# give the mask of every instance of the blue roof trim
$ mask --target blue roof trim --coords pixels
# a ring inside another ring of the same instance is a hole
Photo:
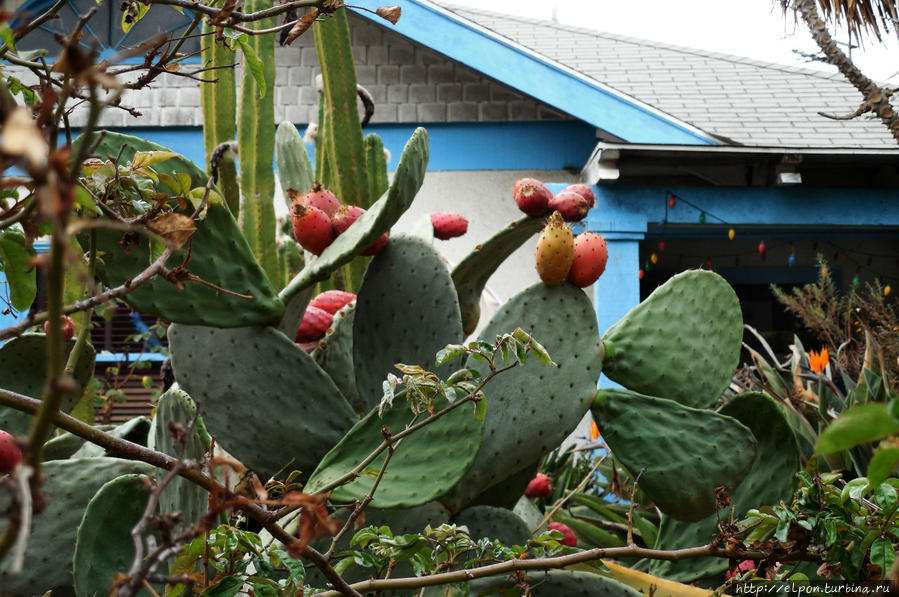
[[[718,144],[716,140],[707,133],[563,65],[440,7],[422,0],[396,0],[403,12],[402,17],[392,29],[402,35],[562,111],[629,142],[636,143],[706,145]],[[383,19],[365,11],[354,11],[382,26],[391,27]],[[373,10],[383,3],[379,0],[357,0],[357,5]]]

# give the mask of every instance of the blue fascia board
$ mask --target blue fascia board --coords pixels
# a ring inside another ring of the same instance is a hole
[[[398,0],[397,4],[402,8],[402,17],[391,30],[581,120],[631,143],[706,145],[718,144],[712,137],[703,131],[526,48],[439,7],[415,0]],[[383,19],[365,11],[354,11],[381,26],[392,27]],[[357,5],[374,11],[381,4],[380,0],[358,0]]]
[[[560,170],[568,168],[580,169],[589,158],[596,144],[595,128],[581,121],[567,120],[550,121],[445,123],[430,123],[426,125],[430,141],[430,155],[428,170]],[[201,127],[120,127],[113,130],[146,139],[177,151],[201,167],[206,161]],[[377,132],[392,155],[388,170],[395,169],[405,145],[417,125],[411,124],[373,124],[364,129],[365,134]],[[310,156],[314,157],[314,147],[307,143]],[[301,129],[307,123],[294,123]]]
[[[597,204],[588,216],[606,220],[613,220],[623,216],[642,217],[651,223],[657,223],[698,225],[700,211],[682,201],[668,208],[669,191],[682,197],[707,213],[705,226],[715,225],[849,227],[857,226],[880,227],[899,227],[899,198],[885,189],[865,188],[759,187],[666,187],[655,185],[623,185],[593,186]]]
[[[103,363],[130,363],[140,361],[161,362],[167,359],[165,355],[158,353],[144,352],[146,353],[115,353],[107,351],[102,351],[96,354],[96,362]]]

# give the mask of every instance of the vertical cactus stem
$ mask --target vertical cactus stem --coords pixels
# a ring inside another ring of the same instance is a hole
[[[323,93],[319,93],[318,118],[318,130],[315,140],[315,180],[319,181],[324,186],[329,189],[333,187],[333,182],[329,156],[324,140],[328,134],[330,123],[328,100],[327,96]]]
[[[338,10],[330,17],[314,24],[313,28],[317,53],[322,74],[322,98],[327,98],[327,112],[328,126],[319,130],[323,149],[327,154],[333,183],[330,187],[345,204],[362,205],[365,163],[361,127],[358,112],[356,79],[346,11]]]
[[[240,216],[241,228],[257,259],[274,286],[281,286],[275,240],[276,230],[275,214],[273,202],[275,187],[273,167],[274,157],[274,37],[269,35],[250,36],[248,43],[262,63],[265,82],[265,94],[260,97],[260,89],[249,69],[245,69],[242,84],[238,137],[243,205]],[[272,0],[248,0],[245,10],[252,11],[261,10],[272,6]],[[258,30],[273,26],[273,19],[265,19],[247,25]]]
[[[212,36],[206,35],[202,50],[202,59],[204,64],[215,69],[215,83],[201,83],[201,106],[203,117],[204,146],[207,165],[209,165],[215,148],[222,143],[233,140],[236,135],[236,76],[233,68],[219,68],[236,63],[236,53],[221,42],[215,42]],[[219,186],[231,208],[231,199],[221,183],[223,172],[220,176]],[[203,29],[204,34],[209,33],[212,29],[205,23]],[[232,160],[231,169],[236,181],[236,172]],[[232,214],[237,216],[237,210],[232,209]]]
[[[382,140],[376,133],[370,133],[364,137],[365,176],[366,188],[363,208],[367,208],[379,198],[388,188],[387,162]]]

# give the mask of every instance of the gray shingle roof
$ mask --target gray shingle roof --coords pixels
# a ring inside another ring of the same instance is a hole
[[[605,33],[556,23],[463,8],[440,2],[447,9],[537,52],[710,133],[739,144],[755,146],[897,148],[896,143],[880,121],[864,117],[850,121],[834,121],[821,116],[817,112],[841,115],[853,112],[862,101],[861,95],[838,73],[832,74]]]

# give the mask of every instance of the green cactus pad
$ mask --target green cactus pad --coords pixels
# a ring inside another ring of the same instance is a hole
[[[198,417],[190,435],[186,437],[184,443],[176,441],[169,426],[175,425],[186,430],[196,415],[196,405],[189,395],[175,384],[159,398],[149,433],[148,447],[176,458],[181,458],[201,464],[210,448],[211,440],[202,419]],[[183,530],[199,521],[207,513],[208,494],[205,489],[180,477],[174,477],[160,494],[158,508],[162,512],[178,512],[182,514],[178,528]]]
[[[126,440],[143,446],[147,446],[147,439],[150,428],[150,420],[146,417],[140,416],[128,420],[121,424],[115,426],[108,430],[109,435]],[[76,458],[96,457],[101,456],[108,455],[105,449],[100,446],[86,441],[71,457]]]
[[[469,536],[476,541],[482,538],[499,541],[508,546],[517,545],[525,545],[531,536],[531,531],[525,521],[511,510],[503,508],[482,505],[469,507],[458,513],[452,520],[452,524],[468,526]]]
[[[358,392],[367,410],[378,404],[383,393],[382,384],[389,373],[398,374],[395,365],[399,363],[422,366],[431,370],[436,354],[448,344],[459,344],[463,339],[458,305],[447,265],[434,248],[421,240],[408,237],[397,237],[369,265],[358,294],[353,334],[353,357]],[[445,366],[436,371],[443,376],[449,375],[453,370]]]
[[[484,422],[477,419],[471,406],[463,405],[403,439],[394,452],[372,501],[373,508],[412,508],[431,501],[455,485],[471,465],[478,451],[483,435]],[[385,410],[381,418],[375,409],[355,425],[337,445],[324,457],[306,485],[305,492],[315,492],[350,471],[383,442],[382,428],[387,427],[394,433],[402,431],[414,418],[403,396],[397,396],[392,407]],[[339,501],[362,500],[369,492],[386,456],[386,451],[363,471],[358,480],[334,490],[331,497]],[[440,410],[448,405],[444,398],[435,405]]]
[[[43,333],[34,333],[12,338],[0,347],[0,387],[37,399],[42,398],[46,378],[47,338]],[[28,432],[34,416],[8,407],[0,407],[0,428],[14,435],[22,435]],[[72,375],[81,388],[85,387],[93,375],[95,356],[95,350],[90,344],[86,344]],[[76,406],[81,397],[80,393],[66,397],[62,404],[60,410],[68,413]],[[66,343],[66,355],[70,352],[76,342],[72,339]]]
[[[302,289],[286,299],[284,303],[285,307],[282,317],[278,323],[277,329],[289,338],[295,338],[297,332],[304,316],[306,309],[315,289],[314,285]]]
[[[365,208],[373,203],[389,188],[387,166],[384,146],[380,136],[375,133],[369,133],[363,140],[363,148],[365,164],[365,190],[363,204],[360,205]]]
[[[557,570],[544,573],[534,572],[528,574],[525,582],[532,587],[528,595],[536,597],[642,597],[641,593],[615,580],[589,572],[581,571]],[[483,595],[505,595],[504,588],[510,591],[509,595],[519,595],[521,591],[514,580],[507,577],[489,577],[472,581],[468,584],[471,597]],[[428,592],[426,596],[431,597],[432,593]]]
[[[334,270],[350,261],[368,247],[384,233],[390,229],[408,208],[422,184],[428,161],[428,137],[425,129],[418,127],[406,144],[389,189],[386,194],[373,204],[347,231],[342,234],[316,259],[311,259],[300,273],[281,292],[279,297],[286,302],[293,295],[317,282],[328,278]]]
[[[301,193],[305,193],[311,190],[313,182],[313,171],[309,156],[301,135],[293,124],[288,121],[283,121],[278,125],[275,135],[275,153],[278,175],[285,202],[290,208],[290,200],[287,195],[287,190],[291,189]]]
[[[335,314],[330,327],[316,349],[312,353],[313,358],[326,373],[330,376],[352,407],[361,414],[365,412],[366,408],[359,396],[356,386],[353,361],[353,331],[355,310],[354,306],[346,305]]]
[[[479,505],[487,505],[510,509],[522,498],[526,488],[535,475],[535,467],[527,467],[487,489],[469,502],[468,507]]]
[[[190,246],[191,259],[186,269],[203,280],[230,291],[252,296],[247,299],[224,293],[197,282],[185,281],[183,290],[158,276],[123,297],[134,309],[174,322],[222,327],[236,327],[270,323],[280,317],[283,306],[252,253],[235,220],[224,204],[209,204],[205,218],[196,222],[197,228],[190,244],[175,252],[166,264],[169,268],[183,264]],[[143,239],[130,246],[130,251],[123,251],[120,244],[123,233],[99,229],[97,250],[104,255],[102,263],[98,262],[97,273],[105,285],[116,286],[140,273],[152,262],[149,241]],[[106,131],[95,153],[105,159],[108,154],[117,155],[123,146],[120,162],[126,163],[132,159],[136,151],[170,151],[160,145],[132,136]],[[193,187],[204,187],[208,176],[185,157],[177,156],[152,166],[157,172],[173,175],[177,172],[190,174]],[[75,143],[83,143],[87,140],[82,135]],[[184,214],[192,214],[193,207],[189,206]]]
[[[643,471],[639,481],[640,488],[662,512],[680,520],[695,521],[702,519],[715,511],[715,489],[725,485],[731,493],[740,483],[752,465],[757,445],[750,429],[735,419],[712,411],[687,407],[672,400],[647,396],[626,390],[609,389],[598,391],[592,411],[603,438],[618,461],[635,475]]]
[[[750,508],[766,505],[775,505],[791,497],[795,486],[795,475],[801,468],[800,452],[795,438],[780,406],[765,394],[754,392],[737,396],[719,409],[720,413],[734,418],[750,428],[758,443],[758,451],[751,468],[743,481],[730,495],[736,518],[740,519]],[[714,514],[698,522],[686,523],[663,516],[655,548],[667,550],[705,545],[716,537],[718,517]],[[728,562],[719,558],[699,558],[677,562],[652,561],[649,568],[649,573],[683,582],[691,582],[699,578],[725,572]],[[721,520],[729,520],[731,507],[720,510]]]
[[[674,276],[605,332],[602,339],[605,346],[604,375],[633,391],[655,396],[665,396],[685,405],[700,408],[714,404],[727,387],[738,364],[743,332],[743,323],[739,302],[734,291],[723,278],[711,271],[691,270]]]
[[[0,565],[0,584],[3,588],[3,597],[32,597],[54,589],[71,587],[73,583],[73,572],[72,568],[77,532],[87,505],[99,489],[107,482],[125,474],[151,474],[155,468],[144,463],[113,458],[101,457],[51,461],[43,464],[42,473],[46,478],[41,490],[47,500],[47,507],[35,518],[25,554],[25,569],[20,575],[9,574],[11,558],[7,556]],[[8,498],[5,492],[0,502],[0,508],[8,508]],[[5,530],[7,523],[5,519],[0,522],[0,531]]]
[[[559,367],[553,369],[531,356],[526,363],[498,376],[483,389],[488,400],[484,443],[471,470],[451,492],[439,499],[453,511],[459,511],[488,488],[509,478],[527,467],[535,471],[538,460],[556,447],[575,429],[591,405],[601,368],[601,351],[594,310],[584,291],[566,283],[553,288],[539,283],[514,296],[497,312],[481,334],[481,340],[494,343],[497,335],[511,332],[519,326],[542,344]],[[467,366],[478,368],[483,374],[488,370],[485,364],[470,361]]]
[[[291,340],[273,328],[263,327],[220,329],[176,324],[171,326],[168,333],[175,376],[181,388],[196,401],[207,428],[228,451],[262,477],[273,474],[293,459],[289,467],[307,472],[312,471],[327,451],[336,444],[356,420],[356,416],[334,383],[309,356]]]
[[[486,283],[500,265],[538,231],[544,223],[544,219],[526,217],[512,223],[484,243],[479,245],[453,269],[452,276],[458,296],[462,315],[464,332],[469,335],[476,329],[480,316],[479,300]]]
[[[113,578],[116,573],[126,574],[132,565],[134,556],[134,545],[130,533],[142,516],[149,498],[148,484],[150,479],[144,475],[128,474],[116,478],[104,484],[89,502],[78,528],[73,560],[74,588],[77,597],[91,597],[107,594],[113,583]],[[137,593],[144,597],[151,595],[145,588]]]

